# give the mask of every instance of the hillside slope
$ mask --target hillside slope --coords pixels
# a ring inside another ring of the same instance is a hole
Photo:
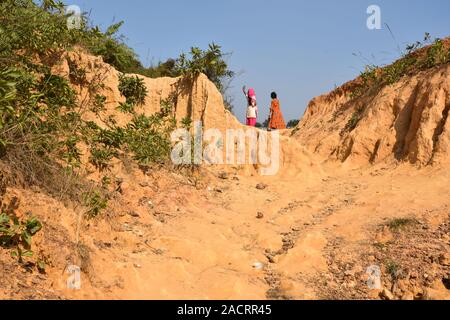
[[[405,161],[419,165],[450,162],[450,122],[448,118],[450,107],[450,64],[446,63],[428,69],[407,74],[400,78],[398,82],[373,90],[367,89],[361,97],[351,97],[354,90],[354,83],[349,83],[331,93],[314,98],[310,103],[293,136],[311,151],[320,154],[324,159],[336,160],[354,165],[364,165],[386,161]]]

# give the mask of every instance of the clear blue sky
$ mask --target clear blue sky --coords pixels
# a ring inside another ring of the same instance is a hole
[[[126,1],[112,0],[66,0],[66,4],[79,5],[83,11],[91,12],[93,22],[105,28],[113,22],[125,20],[121,33],[128,39],[127,44],[136,50],[145,66],[178,55],[192,46],[204,48],[213,41],[222,46],[224,51],[233,53],[229,59],[230,69],[243,73],[235,79],[231,92],[234,97],[235,114],[243,122],[246,104],[240,90],[244,84],[255,88],[258,98],[261,122],[267,117],[271,91],[277,90],[286,120],[301,118],[310,98],[327,92],[358,75],[368,61],[375,64],[386,64],[399,57],[398,46],[403,49],[406,44],[422,39],[425,32],[429,32],[434,37],[450,36],[450,0],[345,0],[341,1],[329,0],[304,1],[300,0],[221,0],[130,0]],[[367,7],[373,3],[381,7],[382,30],[370,30],[366,27]],[[395,41],[383,23],[388,24],[395,36]]]

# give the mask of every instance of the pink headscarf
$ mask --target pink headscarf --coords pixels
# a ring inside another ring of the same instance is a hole
[[[248,96],[251,100],[252,99],[256,100],[256,97],[255,90],[252,88],[251,87],[248,91]]]

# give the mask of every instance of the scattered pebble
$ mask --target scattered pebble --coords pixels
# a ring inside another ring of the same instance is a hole
[[[218,176],[220,179],[227,180],[228,178],[228,174],[225,172],[220,172]]]
[[[380,294],[380,298],[384,300],[394,300],[395,297],[394,296],[389,290],[385,288]]]
[[[140,216],[137,212],[133,211],[128,212],[129,215],[136,218],[139,218]]]
[[[448,253],[444,253],[439,256],[439,263],[443,266],[450,266],[450,252],[446,252]]]
[[[275,264],[278,263],[278,257],[276,256],[270,255],[268,255],[266,256],[268,260],[271,264]]]
[[[260,190],[264,190],[268,187],[267,185],[263,183],[259,183],[258,185],[257,183],[256,189]]]
[[[256,219],[263,219],[264,218],[264,214],[262,212],[258,212],[256,217],[258,218]]]

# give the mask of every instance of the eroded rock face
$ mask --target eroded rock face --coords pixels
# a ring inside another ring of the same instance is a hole
[[[148,91],[144,106],[137,107],[137,111],[149,115],[161,111],[161,101],[175,96],[173,101],[175,116],[179,123],[184,117],[190,117],[192,121],[202,121],[204,128],[216,128],[220,130],[238,128],[242,126],[230,112],[225,109],[222,96],[215,86],[205,75],[201,74],[192,84],[179,78],[172,78],[166,77],[153,79],[138,75],[137,76],[143,79]],[[117,106],[126,100],[119,91],[119,72],[109,65],[103,62],[102,57],[96,57],[77,50],[66,53],[60,64],[53,68],[54,73],[71,80],[71,67],[86,71],[86,82],[90,84],[102,84],[95,93],[106,96],[106,107],[105,116],[113,116],[119,125],[124,125],[131,120],[131,116],[118,111]],[[78,95],[80,104],[88,100],[90,93],[88,85],[78,85],[71,82]],[[98,116],[86,110],[82,116],[87,120],[99,122]]]
[[[450,163],[450,121],[448,117],[450,106],[450,64],[421,72],[413,76],[406,76],[397,83],[383,88],[375,94],[352,100],[348,97],[350,92],[344,90],[315,98],[310,103],[294,135],[298,141],[312,151],[319,154],[327,159],[337,160],[358,165],[381,162],[387,160],[407,161],[419,165],[427,165],[435,163]],[[354,128],[348,129],[352,118],[361,120],[353,122]]]

